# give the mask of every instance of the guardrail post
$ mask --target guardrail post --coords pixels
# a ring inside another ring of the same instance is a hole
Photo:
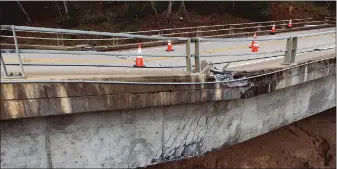
[[[306,19],[305,20],[304,26],[307,26],[309,21],[310,20]]]
[[[282,24],[282,29],[285,29],[287,27],[285,25],[288,23],[285,21],[283,21]]]
[[[298,38],[297,37],[293,37],[292,46],[291,50],[292,48],[291,55],[291,63],[294,63],[295,61],[296,54],[297,50],[297,46]]]
[[[3,59],[2,55],[0,52],[1,64],[4,70],[5,76],[6,77],[8,77],[8,72],[6,68],[5,63]]]
[[[233,25],[230,25],[229,29],[229,33],[231,36],[234,32],[233,29]]]
[[[290,37],[287,39],[286,50],[283,62],[282,64],[285,65],[290,65],[291,61],[291,55],[292,47],[293,37]]]
[[[258,24],[258,26],[257,31],[260,32],[261,30],[262,24]]]
[[[199,73],[201,72],[200,61],[200,43],[198,38],[196,38],[195,41],[195,55],[194,53],[195,61],[195,73]]]
[[[295,58],[297,50],[297,46],[298,38],[296,37],[289,37],[287,40],[286,52],[285,53],[284,59],[282,64],[285,65],[290,65],[290,64],[295,62]]]
[[[112,40],[112,45],[115,46],[115,37],[113,35]]]
[[[21,58],[19,51],[17,40],[14,26],[12,24],[12,30],[14,42],[15,43],[15,47],[17,55],[20,65],[21,71],[21,75],[23,78],[26,77],[23,66]]]
[[[324,24],[327,24],[328,22],[328,18],[326,16],[324,19]]]
[[[58,39],[57,41],[59,46],[60,45],[64,46],[63,35],[64,34],[60,34],[59,36],[58,32],[56,35]],[[60,27],[57,28],[60,29]],[[61,41],[58,40],[61,39]]]
[[[190,44],[191,40],[189,38],[186,42],[186,61],[187,71],[188,73],[192,73],[192,68],[191,59]]]

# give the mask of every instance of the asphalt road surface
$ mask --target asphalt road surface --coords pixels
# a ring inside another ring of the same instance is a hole
[[[185,44],[173,44],[174,51],[170,52],[166,52],[166,46],[153,47],[142,49],[142,53],[153,53],[158,54],[158,57],[143,57],[145,62],[145,66],[152,67],[171,67],[182,66],[178,68],[133,68],[135,61],[135,56],[113,56],[91,55],[48,54],[42,54],[22,53],[21,56],[24,64],[32,64],[34,65],[25,65],[24,68],[27,76],[42,76],[47,75],[53,76],[76,75],[102,75],[129,74],[135,73],[148,75],[155,74],[159,72],[166,72],[171,71],[178,73],[186,73],[184,66],[186,66],[186,60],[182,57],[162,57],[161,54],[185,54]],[[260,54],[264,52],[270,52],[280,50],[285,50],[286,46],[286,40],[275,40],[271,41],[265,41],[259,42],[259,52],[252,55],[238,56],[206,57],[201,57],[201,60],[207,60],[213,63],[217,63],[230,61],[234,61],[276,55],[284,55],[284,52],[281,52],[273,54]],[[252,51],[248,47],[251,42],[243,41],[238,42],[200,42],[200,54],[227,54],[225,55],[231,54],[248,53]],[[312,50],[316,48],[320,48],[335,47],[335,33],[331,34],[299,38],[297,52]],[[261,37],[293,36],[335,30],[335,28],[323,28],[325,29],[320,29],[281,33],[274,35],[258,36],[257,40]],[[17,64],[18,62],[17,57],[15,53],[1,53],[4,59],[6,64]],[[228,67],[235,67],[268,60],[276,58],[269,58],[267,59],[262,59],[231,63]],[[17,72],[20,70],[18,66],[7,65],[8,72]],[[69,66],[38,66],[34,64],[45,65],[56,64],[67,65]],[[137,49],[128,50],[118,51],[119,52],[137,52]],[[194,44],[191,42],[191,53],[194,53]],[[218,64],[217,67],[221,67],[227,64]],[[3,76],[4,72],[1,66],[1,75]],[[192,64],[194,63],[194,59],[192,57]],[[83,66],[85,65],[96,65],[94,66]],[[110,67],[112,66],[119,66],[117,67]]]

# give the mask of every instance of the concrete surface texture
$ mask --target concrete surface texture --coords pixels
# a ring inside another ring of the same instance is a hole
[[[334,52],[329,51],[322,55],[313,57],[322,59],[309,62],[303,58],[303,64],[293,68],[241,81],[239,86],[236,82],[221,84],[193,85],[134,85],[112,84],[64,83],[1,84],[1,106],[1,167],[48,167],[52,168],[79,167],[140,167],[162,162],[200,155],[218,148],[231,146],[293,122],[336,106],[335,93],[336,58],[332,56]],[[186,76],[176,77],[166,76],[172,78],[168,81],[203,81],[210,80],[203,76]],[[259,74],[277,70],[274,66],[266,70],[252,69],[249,75]],[[151,77],[155,80],[166,77]],[[322,39],[321,44],[327,41]]]
[[[230,147],[224,147],[215,151],[207,153],[205,155],[167,162],[147,167],[146,169],[169,168],[253,168],[336,168],[336,107],[334,107],[325,111],[280,128]]]
[[[158,106],[167,106],[192,103],[239,99],[254,97],[263,94],[270,93],[288,87],[335,74],[336,57],[331,57],[311,62],[289,69],[276,71],[265,74],[254,78],[226,83],[216,84],[188,85],[169,85],[109,84],[79,83],[37,83],[1,84],[1,110],[0,119],[3,120],[42,116],[59,115],[78,113],[102,111],[122,110]],[[167,79],[176,82],[186,81],[188,82],[214,80],[201,77],[188,77],[174,78],[170,76]],[[268,70],[261,70],[263,71],[251,72],[247,75],[261,74]],[[150,77],[153,80],[157,79]]]
[[[213,102],[191,103],[183,105],[176,105],[161,107],[153,107],[116,111],[108,111],[62,116],[56,116],[40,117],[1,121],[1,167],[51,167],[55,168],[76,167],[140,167],[156,163],[204,154],[205,152],[239,143],[293,122],[320,112],[335,106],[336,99],[335,74],[257,96],[245,99],[228,100]]]
[[[130,56],[108,56],[86,55],[49,54],[27,54],[23,53],[21,56],[24,64],[34,64],[25,66],[25,69],[28,76],[49,75],[105,75],[128,74],[132,73],[137,74],[141,73],[145,75],[160,71],[167,71],[172,70],[185,72],[186,68],[149,68],[148,70],[143,68],[133,68],[135,61],[135,57]],[[259,52],[253,55],[235,56],[211,57],[201,57],[202,60],[210,61],[213,63],[256,58],[274,55],[284,55],[284,52],[282,52],[271,54],[261,54],[261,52],[269,52],[282,50],[286,50],[286,40],[274,40],[270,41],[259,42]],[[252,43],[248,41],[242,41],[240,42],[200,42],[200,54],[214,54],[218,55],[225,54],[251,53],[251,49],[247,47]],[[159,67],[166,66],[186,66],[186,59],[183,57],[160,57],[163,54],[167,54],[166,50],[166,46],[160,46],[142,49],[143,53],[156,53],[159,57],[144,57],[145,66],[155,66]],[[298,43],[298,48],[297,52],[311,50],[315,48],[321,48],[330,47],[335,45],[335,33],[325,35],[299,38]],[[293,36],[335,30],[335,28],[322,28],[324,29],[319,29],[281,33],[272,36],[270,35],[258,36],[257,41],[261,37]],[[6,64],[18,63],[15,53],[2,53]],[[173,44],[174,51],[168,54],[186,54],[186,48],[185,44]],[[12,66],[8,65],[8,70],[10,71],[16,72],[20,70],[18,66]],[[137,48],[130,50],[119,51],[121,52],[137,52]],[[73,65],[77,66],[50,66],[50,64]],[[194,54],[194,44],[191,42],[191,53]],[[229,67],[241,65],[242,63],[232,63]],[[243,63],[254,63],[257,60],[250,60]],[[49,64],[49,66],[37,66],[42,64]],[[125,67],[110,67],[112,66],[127,66]],[[95,66],[82,66],[90,64]],[[218,66],[220,67],[225,64],[219,64]],[[192,57],[192,62],[194,65],[194,60]],[[104,66],[96,66],[98,65],[106,65]]]

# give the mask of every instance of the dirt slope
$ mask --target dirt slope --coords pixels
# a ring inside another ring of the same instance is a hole
[[[271,2],[269,7],[269,11],[270,15],[273,20],[277,20],[293,18],[312,18],[315,20],[322,20],[327,16],[336,15],[330,11],[326,9],[326,7],[315,5],[311,2]]]

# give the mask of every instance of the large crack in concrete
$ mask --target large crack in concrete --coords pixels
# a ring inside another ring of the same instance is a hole
[[[153,168],[246,168],[244,167],[253,168],[335,168],[335,136],[335,108],[326,111],[321,115],[319,114],[288,125],[266,134],[233,146],[210,152],[207,152],[201,156],[194,157],[181,160],[178,159],[147,167],[148,169]]]

